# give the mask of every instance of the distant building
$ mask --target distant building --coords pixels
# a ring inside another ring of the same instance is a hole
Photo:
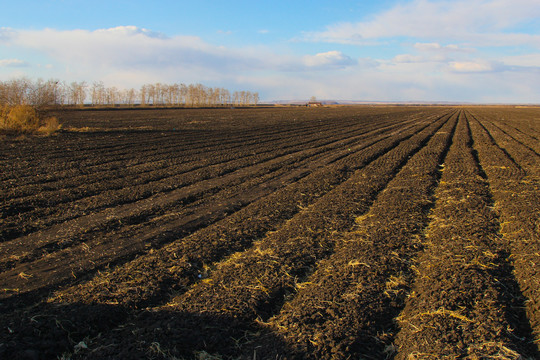
[[[309,101],[306,106],[309,107],[321,107],[323,106],[322,102],[314,101]]]

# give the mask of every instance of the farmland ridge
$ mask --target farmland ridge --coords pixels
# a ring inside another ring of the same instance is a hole
[[[535,108],[422,106],[319,107],[315,109],[290,107],[232,109],[56,110],[64,130],[50,136],[5,137],[0,144],[0,358],[49,359],[141,358],[158,359],[339,359],[354,358],[377,359],[540,359],[540,110]]]

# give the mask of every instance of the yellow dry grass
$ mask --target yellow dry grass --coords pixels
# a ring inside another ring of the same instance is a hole
[[[15,106],[6,106],[0,107],[0,132],[12,134],[20,134],[39,133],[49,135],[59,130],[62,127],[57,118],[53,117],[47,118],[42,118],[36,111],[34,107],[27,105],[17,105]]]

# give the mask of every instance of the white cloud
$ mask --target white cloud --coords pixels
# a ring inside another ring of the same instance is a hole
[[[349,22],[330,25],[324,31],[304,33],[304,40],[313,41],[342,43],[349,44],[369,44],[383,39],[397,37],[413,37],[421,39],[445,39],[471,42],[482,45],[508,45],[523,44],[540,46],[540,36],[515,33],[510,32],[511,27],[534,20],[540,17],[540,7],[537,0],[446,0],[442,1],[424,0],[416,0],[411,2],[401,3],[386,11],[382,12],[368,20],[353,23]],[[507,35],[500,38],[501,33]]]
[[[426,63],[430,62],[439,63],[449,62],[449,57],[444,53],[435,52],[435,53],[424,54],[420,55],[406,54],[400,54],[395,56],[392,61],[396,63]]]
[[[469,48],[464,48],[454,44],[442,45],[438,42],[422,43],[417,42],[411,47],[420,54],[400,54],[395,56],[391,61],[398,63],[414,63],[437,62],[441,63],[453,61],[456,56],[461,58],[461,54],[466,54],[474,52],[476,50]]]
[[[520,55],[510,56],[505,56],[501,58],[501,62],[502,61],[509,66],[513,67],[534,68],[540,70],[540,53],[535,54]]]
[[[139,79],[150,78],[154,81],[211,82],[223,82],[248,72],[301,72],[312,70],[316,71],[339,69],[359,65],[358,61],[339,51],[331,51],[308,55],[279,54],[266,47],[230,48],[212,45],[195,36],[167,36],[153,31],[132,26],[119,26],[114,28],[91,31],[83,30],[72,30],[62,31],[53,29],[35,30],[10,30],[6,42],[9,46],[40,52],[48,57],[45,61],[54,62],[56,69],[64,68],[69,70],[68,76],[72,78],[96,80],[101,79],[116,79],[124,81],[115,86],[133,86],[133,80],[129,81],[130,74]]]
[[[304,57],[304,64],[309,67],[318,67],[322,68],[337,67],[344,67],[356,64],[356,63],[353,59],[339,51],[328,51],[330,52],[319,53],[313,56],[309,55]]]
[[[439,50],[443,47],[438,43],[416,43],[413,47],[421,51],[428,51]]]
[[[478,59],[469,61],[458,61],[450,62],[449,65],[450,71],[462,73],[499,73],[503,72],[514,73],[527,73],[532,76],[535,74],[540,74],[540,54],[531,54],[527,55],[504,57],[499,60],[494,61],[482,60]]]
[[[103,29],[99,29],[94,32],[97,34],[104,34],[108,36],[114,36],[123,37],[130,36],[143,35],[147,37],[162,39],[166,39],[167,37],[165,34],[134,26],[120,26],[111,28]]]
[[[408,54],[402,54],[395,56],[393,59],[394,62],[399,63],[409,63],[424,62],[425,58],[421,56]]]
[[[487,61],[479,60],[477,61],[460,61],[450,62],[449,66],[452,71],[464,73],[473,73],[488,72],[492,72],[497,70],[497,66],[494,64]]]
[[[55,77],[64,80],[104,81],[108,86],[137,87],[145,83],[166,82],[202,83],[206,85],[259,91],[264,99],[289,99],[308,98],[313,95],[323,99],[491,101],[502,99],[507,102],[527,102],[534,98],[540,78],[540,53],[510,57],[481,56],[481,50],[472,50],[476,45],[473,41],[461,43],[452,39],[420,38],[401,44],[412,50],[410,54],[401,54],[389,59],[356,58],[338,50],[314,52],[307,55],[284,50],[278,51],[266,46],[230,48],[211,44],[196,36],[169,36],[133,26],[121,26],[93,31],[79,30],[62,31],[51,29],[29,31],[0,28],[0,46],[10,50],[10,59],[5,59],[1,68],[3,76],[34,71],[34,76],[45,78]],[[35,54],[34,63],[55,64],[50,70],[44,65],[29,68],[7,68],[8,62],[25,56],[17,55],[17,49]],[[379,41],[378,38],[362,38],[365,34],[357,37],[363,41]],[[430,2],[416,0],[415,4]],[[507,41],[516,34],[508,34]]]
[[[15,34],[15,32],[13,29],[5,27],[0,27],[0,42],[8,42],[12,39]]]
[[[0,59],[0,67],[26,67],[30,65],[25,61],[18,59]]]
[[[422,43],[417,42],[413,46],[416,50],[424,52],[442,52],[446,53],[457,52],[463,52],[467,53],[474,52],[474,49],[468,48],[463,48],[455,44],[443,45],[439,43],[435,42],[427,43]]]
[[[150,71],[175,68],[180,72],[187,72],[199,69],[215,69],[219,71],[232,71],[242,69],[260,67],[265,58],[249,50],[232,50],[222,47],[210,45],[198,37],[194,36],[179,36],[169,37],[152,31],[131,26],[122,26],[109,29],[102,29],[93,31],[79,30],[62,31],[51,29],[36,31],[23,30],[10,32],[8,44],[14,47],[36,50],[67,66],[79,68],[87,67],[99,71],[108,71],[133,69]]]

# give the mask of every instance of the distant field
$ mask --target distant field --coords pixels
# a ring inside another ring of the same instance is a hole
[[[486,107],[374,107],[213,109],[66,111],[54,113],[63,125],[61,132],[47,137],[2,138],[0,150],[0,358],[55,359],[59,358],[244,359],[434,359],[443,358],[498,359],[540,359],[540,108]]]

